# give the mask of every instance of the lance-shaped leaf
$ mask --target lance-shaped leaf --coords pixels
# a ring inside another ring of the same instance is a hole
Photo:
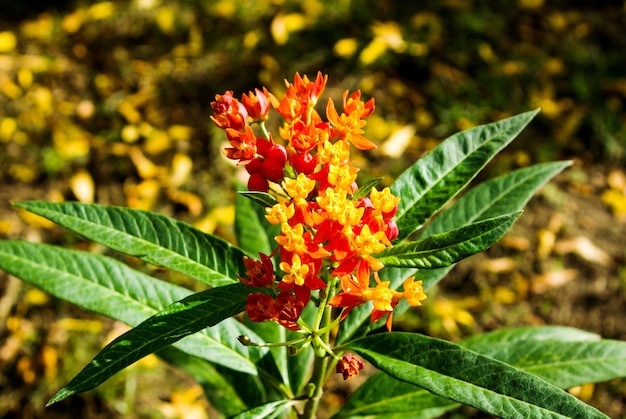
[[[135,326],[173,302],[192,294],[190,290],[161,281],[139,272],[116,260],[107,257],[31,242],[6,240],[0,242],[0,268],[31,284],[36,286],[57,297],[83,308]],[[255,338],[254,333],[232,319],[227,319],[214,328],[197,333],[177,342],[175,346],[185,352],[250,374],[257,374],[257,367],[253,362],[261,358],[267,349],[241,346],[235,341],[237,334],[245,334]]]
[[[602,413],[566,392],[540,378],[505,363],[479,354],[452,343],[414,333],[399,333],[393,332],[364,337],[348,343],[345,347],[361,355],[376,367],[395,378],[421,387],[435,394],[476,408],[489,414],[504,418],[530,417],[535,418],[607,418]]]
[[[238,194],[251,200],[255,202],[263,207],[270,207],[274,205],[278,202],[274,196],[266,192],[250,191],[239,191]]]
[[[338,412],[331,419],[358,418],[404,419],[406,418],[421,419],[439,418],[446,412],[459,407],[458,403],[441,397],[421,388],[403,381],[399,381],[384,373],[376,373],[354,391]]]
[[[425,239],[388,248],[375,256],[386,266],[430,269],[450,266],[460,260],[489,248],[502,237],[522,212],[521,211],[475,222],[455,230],[430,236]]]
[[[468,191],[424,228],[420,238],[425,238],[436,233],[456,229],[473,222],[492,217],[521,210],[531,198],[534,193],[551,178],[572,163],[565,161],[561,162],[544,163],[517,170],[507,174],[484,182]],[[396,268],[388,267],[379,272],[382,280],[391,281],[391,287],[398,288],[409,276],[415,276],[417,280],[422,280],[425,291],[431,288],[447,274],[452,267],[418,270],[414,268]],[[338,342],[344,342],[357,335],[358,331],[365,331],[371,310],[366,306],[359,306],[354,309],[341,325],[338,337]],[[394,311],[399,314],[408,307],[401,303]]]
[[[547,327],[530,327],[507,329],[473,337],[459,343],[463,346],[474,351],[508,363],[539,376],[557,386],[563,388],[569,388],[589,383],[608,381],[617,378],[626,376],[626,342],[603,339],[596,335],[570,328],[559,328]]]
[[[233,284],[211,289],[191,295],[167,307],[109,343],[90,363],[49,401],[48,405],[62,400],[74,394],[92,389],[105,381],[113,375],[136,361],[207,327],[213,326],[225,319],[240,313],[244,308],[246,298],[252,289],[242,284]]]
[[[240,413],[231,417],[231,419],[269,419],[279,417],[285,410],[299,402],[292,400],[280,400],[271,402],[261,405]]]
[[[426,226],[420,236],[422,239],[438,233],[455,229],[476,221],[518,211],[522,209],[532,197],[534,193],[548,181],[567,167],[571,165],[570,161],[542,163],[516,170],[481,183],[467,191],[452,205],[444,210],[430,223]]]
[[[40,201],[25,201],[14,205],[44,217],[89,239],[126,254],[138,257],[151,264],[172,269],[213,286],[220,286],[236,282],[238,274],[243,271],[243,251],[223,240],[200,231],[187,224],[162,215],[150,212],[119,207],[74,202],[56,203]]]
[[[259,259],[258,252],[270,255],[277,244],[274,240],[274,237],[280,234],[280,227],[269,223],[264,217],[265,213],[264,208],[256,204],[251,200],[240,194],[236,196],[235,215],[235,230],[239,247],[247,253],[251,257],[255,259]]]
[[[236,392],[236,383],[230,381],[223,375],[210,363],[206,360],[187,354],[177,349],[172,346],[168,346],[157,352],[157,355],[168,363],[187,372],[204,390],[204,393],[210,402],[212,406],[227,416],[234,415],[247,409],[247,405]]]
[[[535,110],[517,115],[494,123],[479,126],[456,134],[447,139],[401,174],[391,186],[393,194],[401,197],[396,216],[396,220],[399,230],[399,240],[404,239],[420,228],[434,214],[467,185],[488,162],[500,151],[513,140],[539,111]]]
[[[624,350],[626,343],[613,341],[601,341],[598,335],[570,327],[554,326],[541,326],[504,329],[488,333],[475,335],[459,342],[460,345],[474,351],[497,359],[534,374],[559,387],[565,389],[585,383],[610,380],[625,375]],[[375,375],[362,384],[346,402],[334,418],[375,416],[386,418],[398,418],[409,417],[422,419],[439,417],[443,412],[458,407],[457,403],[437,396],[419,387],[400,381],[382,373]]]

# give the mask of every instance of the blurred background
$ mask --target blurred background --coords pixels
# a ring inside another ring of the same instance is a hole
[[[420,308],[394,322],[397,329],[414,330],[452,340],[510,325],[562,324],[582,328],[612,339],[626,340],[626,251],[624,235],[626,222],[626,3],[622,1],[490,1],[452,0],[409,2],[386,0],[224,0],[44,1],[0,2],[0,238],[21,238],[104,252],[41,219],[13,209],[9,202],[29,199],[76,200],[154,210],[184,220],[203,230],[232,240],[235,168],[220,155],[226,138],[210,124],[210,101],[228,89],[239,95],[262,85],[279,95],[296,71],[314,77],[318,70],[330,75],[326,94],[338,101],[344,89],[361,89],[365,98],[376,97],[376,113],[367,122],[366,135],[381,147],[354,158],[366,176],[384,176],[387,185],[406,167],[454,132],[539,107],[543,110],[513,144],[489,165],[481,179],[535,163],[562,159],[573,160],[574,165],[541,190],[513,229],[497,246],[458,265]],[[199,389],[188,377],[150,356],[95,390],[44,410],[45,402],[110,340],[124,330],[124,325],[78,310],[0,272],[0,418],[117,417],[213,417]],[[570,390],[614,418],[626,413],[626,382],[618,380]],[[324,402],[326,414],[338,408],[350,389],[332,382]],[[464,409],[459,417],[481,417],[474,410]]]

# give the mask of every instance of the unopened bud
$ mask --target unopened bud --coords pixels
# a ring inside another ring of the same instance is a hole
[[[238,337],[238,341],[245,346],[250,346],[252,343],[249,337],[245,335],[241,335]]]

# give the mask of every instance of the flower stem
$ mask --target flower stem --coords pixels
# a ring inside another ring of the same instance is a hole
[[[260,127],[263,135],[265,139],[269,140],[271,137],[271,136],[266,127],[265,121],[260,121],[259,124]]]
[[[304,411],[300,417],[302,419],[314,419],[321,398],[323,393],[323,386],[326,376],[327,367],[329,358],[326,356],[323,357],[315,356],[312,376],[309,383],[313,389],[313,393],[308,399],[304,407]]]
[[[330,328],[328,327],[331,323],[332,307],[326,304],[334,296],[337,280],[332,276],[328,281],[325,294],[320,300],[317,314],[313,326],[313,331],[316,335],[312,343],[315,349],[315,357],[312,375],[309,384],[313,389],[313,393],[306,402],[303,413],[300,417],[303,419],[310,419],[314,418],[322,396],[324,391],[323,386],[326,379],[329,361],[336,357],[330,348]]]

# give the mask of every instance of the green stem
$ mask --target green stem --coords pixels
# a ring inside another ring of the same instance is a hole
[[[330,347],[330,328],[327,327],[331,324],[332,307],[328,306],[328,301],[334,296],[337,279],[331,276],[328,281],[325,294],[320,300],[318,309],[313,326],[313,332],[315,336],[312,343],[315,349],[315,357],[312,375],[309,384],[313,389],[313,393],[306,402],[301,419],[310,419],[314,418],[322,396],[324,391],[323,386],[326,379],[329,361],[333,359],[334,355]]]
[[[258,123],[260,127],[263,135],[265,139],[269,140],[271,137],[271,136],[266,127],[265,122],[266,121],[262,121]]]
[[[303,419],[314,419],[321,398],[323,393],[323,386],[326,376],[327,365],[329,358],[326,356],[323,357],[315,356],[315,359],[313,369],[313,373],[309,385],[314,389],[312,394],[308,399],[305,405],[304,410],[300,418]]]

